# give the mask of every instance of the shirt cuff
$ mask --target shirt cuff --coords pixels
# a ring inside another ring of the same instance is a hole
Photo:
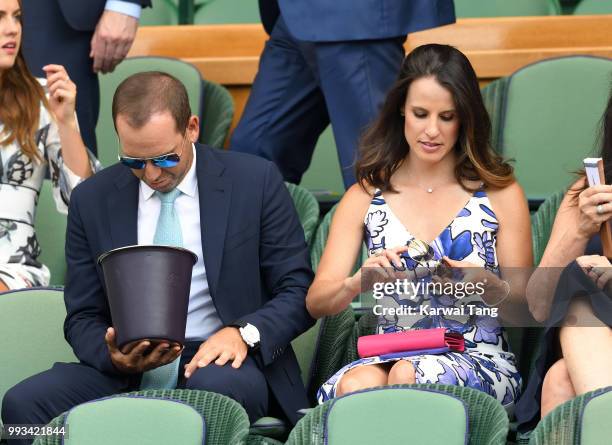
[[[141,14],[142,7],[138,4],[124,1],[116,0],[107,0],[105,6],[105,10],[108,10],[124,14],[139,19]]]

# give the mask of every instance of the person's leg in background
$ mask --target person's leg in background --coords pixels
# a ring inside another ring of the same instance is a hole
[[[391,39],[359,41],[315,43],[318,75],[327,106],[337,147],[345,188],[349,187],[355,182],[354,167],[360,137],[365,128],[375,120],[388,91],[396,79],[405,54],[403,44],[405,37]]]
[[[91,367],[78,363],[56,363],[51,369],[30,377],[11,388],[3,397],[1,416],[3,424],[46,424],[63,412],[81,403],[134,389],[133,385],[134,381],[127,377],[106,375]],[[10,441],[10,445],[20,443],[26,444],[30,441],[19,442]]]
[[[286,181],[298,184],[309,165],[318,138],[329,122],[325,101],[312,70],[304,58],[299,44],[290,36],[282,19],[279,18],[261,56],[259,70],[242,116],[231,138],[229,149],[258,155],[274,162],[278,167]]]

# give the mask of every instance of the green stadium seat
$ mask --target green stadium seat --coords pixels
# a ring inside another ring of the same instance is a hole
[[[583,0],[575,7],[573,14],[576,15],[593,15],[608,14],[612,14],[612,0]]]
[[[319,205],[315,197],[305,188],[297,185],[285,182],[286,185],[291,196],[302,226],[307,244],[310,246],[311,242],[319,221]]]
[[[508,418],[501,404],[490,396],[480,391],[465,387],[446,385],[422,384],[418,385],[396,385],[368,390],[328,401],[316,407],[300,420],[290,434],[287,445],[303,445],[315,443],[328,443],[332,445],[339,443],[364,444],[376,443],[376,439],[381,442],[430,444],[437,443],[467,443],[471,445],[494,444],[505,445],[508,428]],[[428,419],[423,419],[431,410],[435,410],[442,415],[430,415]],[[464,442],[464,436],[467,429],[468,440]],[[333,413],[338,406],[338,417]],[[339,433],[341,439],[334,440]],[[441,437],[449,433],[454,433],[446,437]],[[463,422],[467,419],[467,427]],[[341,440],[350,437],[348,441]]]
[[[515,174],[530,200],[542,200],[559,190],[567,187],[576,178],[572,173],[582,168],[582,158],[596,155],[600,120],[606,105],[607,95],[601,93],[609,90],[610,75],[612,71],[612,59],[586,56],[571,56],[540,61],[518,70],[507,79],[496,81],[485,88],[485,94],[492,116],[494,132],[493,139],[498,151],[508,158],[515,160]],[[505,83],[505,88],[500,88],[496,83]]]
[[[229,94],[224,88],[209,81],[202,81],[199,71],[193,65],[176,59],[159,57],[135,57],[126,59],[111,73],[99,76],[101,93],[100,113],[96,133],[98,144],[98,157],[102,165],[106,167],[116,163],[119,150],[119,145],[112,119],[112,98],[117,87],[126,78],[136,73],[150,71],[161,71],[172,75],[181,81],[185,86],[187,90],[192,113],[199,116],[201,120],[201,134],[200,141],[220,148],[227,135],[233,116],[233,103]]]
[[[57,289],[32,288],[7,292],[0,295],[0,337],[3,343],[0,364],[0,402],[10,388],[26,378],[51,368],[55,362],[72,362],[76,360],[71,348],[64,338],[63,327],[66,311],[63,298],[63,291]]]
[[[310,165],[303,176],[300,185],[310,190],[319,202],[337,202],[341,197],[345,191],[338,158],[335,141],[331,125],[329,125],[320,136],[314,150]]]
[[[558,0],[459,0],[455,0],[455,9],[457,18],[491,17],[512,16],[531,16],[554,15],[560,14],[561,8]]]
[[[195,443],[182,441],[188,433],[193,437],[197,431],[196,419],[192,410],[206,422],[205,441],[198,442],[214,445],[238,444],[245,443],[248,433],[248,416],[242,407],[235,401],[225,396],[210,392],[191,390],[152,390],[121,394],[82,405],[74,412],[64,413],[51,421],[48,426],[53,428],[63,426],[67,416],[69,438],[74,428],[78,441],[62,442],[59,436],[41,437],[34,442],[37,445],[55,445],[75,443],[89,445],[112,443],[118,445],[126,444]],[[174,432],[174,438],[163,440],[170,430]],[[184,405],[183,413],[177,412],[178,405]],[[157,437],[147,439],[151,433],[158,433]],[[87,438],[87,431],[96,431],[97,435],[91,434]],[[170,401],[176,402],[174,407],[168,404]],[[174,431],[180,427],[186,431]],[[73,415],[75,424],[70,424]]]
[[[140,26],[161,26],[178,25],[178,9],[176,0],[152,0],[152,7],[143,9],[139,20]]]
[[[194,24],[237,24],[260,23],[260,18],[258,2],[249,0],[208,0],[196,2],[196,12],[194,16]]]
[[[557,407],[540,421],[529,437],[529,445],[596,445],[610,443],[612,431],[609,416],[612,406],[612,386],[589,392],[575,398]]]
[[[57,286],[64,286],[66,272],[65,249],[65,240],[67,219],[66,215],[59,213],[53,195],[53,191],[51,181],[44,180],[39,196],[36,209],[35,224],[36,235],[41,249],[41,253],[38,260],[49,268],[50,272],[50,285]]]

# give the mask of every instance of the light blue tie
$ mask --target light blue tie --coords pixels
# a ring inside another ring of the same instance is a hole
[[[168,193],[154,192],[161,202],[161,207],[154,236],[153,243],[157,245],[163,245],[183,247],[183,240],[179,217],[175,210],[174,203],[176,199],[181,193],[179,189],[174,189]],[[178,378],[180,357],[177,357],[174,361],[165,365],[143,373],[140,389],[175,389]]]

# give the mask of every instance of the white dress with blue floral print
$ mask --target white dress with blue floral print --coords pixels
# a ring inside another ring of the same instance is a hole
[[[50,278],[49,269],[37,260],[40,250],[34,228],[35,213],[38,196],[47,172],[53,184],[53,193],[58,211],[66,215],[71,191],[82,179],[74,173],[64,164],[62,154],[58,128],[49,111],[40,103],[39,126],[35,136],[35,143],[44,162],[33,161],[24,154],[16,141],[4,146],[0,146],[0,279],[11,289],[48,285]],[[101,167],[97,159],[89,152],[91,171],[98,171]],[[3,123],[0,120],[0,140],[5,138]],[[37,79],[45,88],[47,80]]]
[[[360,359],[345,366],[332,376],[319,390],[317,400],[321,403],[335,396],[338,381],[349,370],[357,366],[404,360],[409,360],[416,370],[416,383],[438,383],[472,387],[484,391],[500,401],[511,412],[520,393],[521,379],[516,367],[514,354],[509,350],[503,329],[496,318],[489,315],[474,314],[464,308],[464,315],[447,315],[438,310],[424,315],[417,309],[410,315],[379,315],[377,333],[396,332],[411,329],[446,328],[463,334],[466,348],[464,353],[451,352],[437,355],[421,355],[389,359],[374,357]],[[437,261],[446,256],[454,260],[471,262],[497,273],[498,266],[495,248],[498,222],[485,191],[481,189],[475,192],[454,219],[430,244]],[[381,192],[377,190],[365,216],[365,235],[369,256],[380,250],[405,245],[415,238],[400,221],[385,201]],[[408,298],[404,295],[386,294],[376,302],[385,308],[398,308],[407,306],[437,308],[459,307],[466,305],[485,307],[481,297],[474,295],[461,298],[424,292]],[[404,265],[408,270],[414,270],[418,265],[407,254],[401,254]]]

